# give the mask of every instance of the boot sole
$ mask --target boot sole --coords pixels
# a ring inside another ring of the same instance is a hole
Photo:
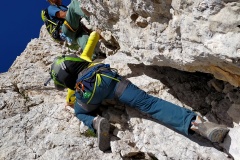
[[[229,129],[227,128],[216,128],[209,134],[209,138],[212,142],[216,142],[221,143],[224,139],[226,135],[229,131]]]
[[[105,151],[110,148],[110,139],[109,132],[110,126],[109,122],[105,119],[101,119],[98,126],[98,144],[99,148],[101,151]]]

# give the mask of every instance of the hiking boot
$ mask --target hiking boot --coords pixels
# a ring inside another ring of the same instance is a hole
[[[221,143],[224,139],[229,130],[225,125],[221,125],[204,120],[202,117],[198,116],[197,116],[195,121],[191,123],[193,124],[192,125],[190,129],[196,132],[213,142],[216,142]]]
[[[110,138],[109,133],[110,125],[107,119],[106,119],[102,117],[98,116],[93,120],[93,126],[95,130],[96,128],[97,132],[98,142],[98,146],[101,151],[105,151],[110,148]]]

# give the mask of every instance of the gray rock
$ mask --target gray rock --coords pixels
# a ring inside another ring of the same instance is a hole
[[[158,0],[152,1],[102,1],[82,0],[81,5],[91,16],[90,24],[93,28],[97,25],[103,30],[102,35],[107,40],[100,44],[107,57],[104,62],[108,63],[140,88],[150,94],[195,111],[213,122],[227,125],[231,130],[222,144],[214,144],[197,134],[186,136],[176,132],[134,109],[115,102],[106,102],[103,108],[103,115],[111,122],[111,151],[104,153],[98,149],[96,137],[86,135],[86,126],[76,118],[72,109],[64,107],[66,91],[56,91],[52,82],[47,86],[42,85],[49,77],[49,69],[54,57],[64,54],[79,54],[79,50],[71,50],[67,46],[58,44],[51,39],[43,26],[40,31],[39,37],[31,40],[24,51],[16,59],[7,72],[0,74],[0,159],[38,159],[42,160],[51,159],[117,159],[150,159],[209,159],[213,160],[226,159],[239,159],[240,155],[239,138],[239,107],[240,83],[239,79],[240,39],[240,4],[238,0],[204,0],[188,1],[172,0],[162,1]]]

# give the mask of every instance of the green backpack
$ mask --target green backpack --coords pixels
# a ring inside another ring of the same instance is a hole
[[[56,57],[53,62],[50,69],[50,77],[51,77],[44,85],[46,86],[49,82],[52,79],[54,82],[55,87],[59,90],[63,90],[66,87],[74,90],[75,85],[79,70],[83,70],[84,69],[88,66],[89,62],[85,61],[79,57],[73,54],[71,55],[64,55]]]
[[[49,15],[48,13],[48,9],[46,8],[41,11],[41,17],[45,25],[48,32],[54,40],[59,41],[65,41],[63,40],[62,40],[59,34],[60,28],[63,23],[64,23],[64,19],[55,18],[55,20],[51,20]],[[66,8],[67,8],[66,6],[62,5],[60,6],[62,6]]]

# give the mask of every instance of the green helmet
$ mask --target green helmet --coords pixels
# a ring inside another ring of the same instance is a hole
[[[64,59],[61,57],[56,57],[54,60],[52,66],[51,64],[51,68],[50,72],[51,78],[54,82],[55,88],[59,90],[64,90],[66,87],[63,80],[64,78],[65,75],[66,77],[66,72],[64,68],[62,67],[64,64],[63,60],[61,63],[61,59]]]
[[[87,66],[89,62],[83,62],[84,61],[82,59],[75,55],[62,55],[64,56],[59,56],[55,58],[52,65],[51,64],[50,74],[51,78],[54,82],[55,87],[59,90],[63,90],[65,88],[69,88],[73,90],[75,89],[76,80],[78,76],[78,71],[76,70],[82,70],[82,66],[78,63],[81,62],[83,63],[81,64],[86,64],[83,66]]]

